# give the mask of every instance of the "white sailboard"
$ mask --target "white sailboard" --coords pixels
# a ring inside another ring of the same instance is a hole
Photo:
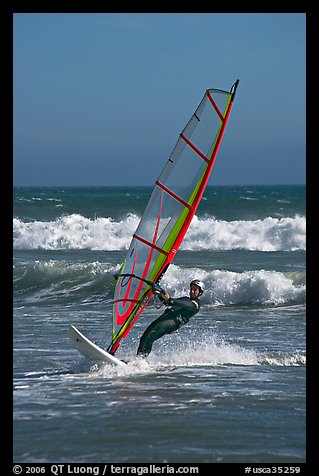
[[[113,356],[98,346],[93,342],[85,336],[74,326],[70,325],[68,329],[68,334],[74,347],[84,356],[89,359],[96,362],[99,361],[108,363],[115,366],[126,366],[127,364]]]

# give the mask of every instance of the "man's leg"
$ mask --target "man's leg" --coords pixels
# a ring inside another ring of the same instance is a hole
[[[174,332],[177,328],[175,321],[172,319],[162,319],[162,316],[156,320],[149,325],[144,332],[140,340],[139,346],[138,348],[137,355],[145,357],[151,352],[153,343],[164,335]]]

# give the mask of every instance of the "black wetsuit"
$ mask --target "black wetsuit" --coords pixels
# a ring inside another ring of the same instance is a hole
[[[183,297],[175,299],[169,298],[171,299],[165,301],[160,295],[159,298],[163,301],[167,308],[163,314],[149,325],[144,332],[140,340],[137,355],[147,356],[151,351],[153,343],[164,335],[172,333],[188,322],[191,317],[198,313],[200,306],[200,302],[198,298],[192,299],[188,297]]]

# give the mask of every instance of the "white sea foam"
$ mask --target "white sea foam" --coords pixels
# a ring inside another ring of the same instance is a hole
[[[203,219],[199,219],[195,216],[182,246],[182,250],[195,249],[200,250],[202,249],[219,250],[242,249],[258,251],[292,251],[306,248],[306,221],[305,217],[297,216],[293,218],[278,218],[268,217],[262,220],[245,221],[241,220],[232,221],[216,220],[211,218]]]
[[[177,295],[188,294],[189,283],[195,276],[204,282],[206,290],[201,300],[203,304],[216,306],[233,305],[280,305],[290,302],[304,302],[306,291],[306,284],[301,282],[300,273],[296,274],[262,270],[245,271],[240,273],[224,270],[215,270],[209,271],[202,268],[182,268],[172,263],[160,284],[169,292]],[[302,280],[306,279],[305,278],[304,272]]]
[[[306,218],[297,215],[293,218],[278,218],[268,217],[262,220],[245,221],[241,220],[233,221],[217,220],[213,218],[199,218],[195,216],[181,246],[181,250],[224,250],[241,249],[257,251],[290,251],[306,249]],[[102,218],[90,219],[77,214],[63,216],[54,221],[42,221],[24,222],[16,218],[13,222],[14,249],[37,249],[58,250],[83,249],[111,251],[128,249],[132,236],[136,229],[140,219],[137,215],[130,214],[122,220],[116,221],[111,218]]]
[[[147,359],[138,358],[134,355],[127,356],[128,362],[127,366],[114,367],[107,364],[96,364],[90,367],[90,372],[91,376],[98,375],[111,378],[124,375],[147,374],[159,371],[171,370],[172,366],[176,370],[187,367],[213,367],[223,365],[253,366],[266,365],[285,367],[290,366],[306,366],[306,354],[298,352],[273,352],[271,357],[258,352],[253,349],[246,349],[238,345],[227,342],[220,338],[216,335],[195,345],[188,341],[183,341],[182,348],[172,349],[167,353],[153,351]]]

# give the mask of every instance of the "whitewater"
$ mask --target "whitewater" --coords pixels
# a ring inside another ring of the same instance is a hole
[[[156,342],[149,358],[141,363],[135,357],[139,339],[145,327],[163,311],[154,300],[150,304],[118,351],[118,356],[130,362],[123,370],[89,362],[71,347],[67,334],[68,325],[73,324],[104,349],[110,344],[112,302],[115,283],[113,275],[118,272],[151,192],[149,187],[18,187],[14,189],[13,246],[13,270],[14,462],[83,463],[87,462],[146,463],[305,463],[306,279],[306,222],[304,186],[248,186],[208,187],[174,262],[161,281],[161,286],[175,297],[187,294],[190,281],[195,278],[203,280],[206,287],[200,312],[179,331]]]

